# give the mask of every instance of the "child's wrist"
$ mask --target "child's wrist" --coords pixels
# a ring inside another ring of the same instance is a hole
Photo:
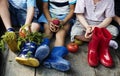
[[[51,22],[53,20],[50,18],[46,20],[49,22]]]

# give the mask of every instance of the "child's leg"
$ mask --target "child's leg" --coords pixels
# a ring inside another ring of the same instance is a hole
[[[107,28],[110,33],[112,34],[113,38],[111,39],[115,39],[118,35],[118,31],[119,32],[117,28],[118,27],[116,27],[113,25],[109,25]],[[114,48],[115,49],[119,48],[118,47],[118,43],[115,41],[114,40],[110,40],[109,45],[109,46]]]
[[[44,28],[46,37],[42,40],[42,42],[38,47],[36,50],[35,55],[35,57],[39,60],[40,64],[48,55],[50,51],[49,45],[50,43],[50,39],[52,36],[51,37],[52,33],[51,35],[50,32],[48,28],[48,24],[44,24]]]
[[[119,32],[118,28],[113,25],[109,25],[108,24],[107,29],[112,35],[112,39],[116,39],[116,37],[117,37]]]
[[[40,29],[41,25],[38,23],[38,19],[35,17],[33,17],[30,29],[31,32],[36,32],[40,31]]]
[[[49,56],[43,63],[44,66],[48,68],[53,68],[57,70],[64,71],[66,71],[70,69],[70,65],[69,60],[68,62],[65,58],[64,60],[64,55],[65,57],[68,53],[68,50],[67,49],[64,45],[65,36],[69,28],[69,24],[67,24],[63,27],[65,28],[60,29],[56,34],[56,38],[54,47]]]
[[[47,37],[47,38],[51,39],[53,35],[53,34],[49,29],[49,25],[48,24],[44,24],[44,31]]]
[[[17,39],[16,35],[14,31],[15,31],[12,27],[11,21],[10,18],[10,14],[8,8],[8,0],[0,0],[0,15],[2,19],[4,24],[7,31],[5,34],[5,35],[4,39],[8,39],[6,40],[5,40],[8,45],[9,48],[14,52],[18,51],[17,50],[17,44],[16,46],[17,42],[16,43]],[[10,38],[5,38],[8,37]],[[12,47],[11,45],[12,43]]]
[[[84,33],[85,35],[85,30],[80,24],[77,20],[76,23],[72,26],[71,33],[71,41],[74,42],[74,38],[75,39],[83,41],[89,41],[90,39],[85,38]]]
[[[65,37],[70,27],[70,26],[71,25],[68,24],[64,25],[64,28],[60,29],[56,34],[55,46],[64,46],[64,43]]]
[[[40,24],[36,23],[37,22],[32,22],[31,27],[31,32],[38,32],[40,29]]]
[[[86,36],[83,35],[76,35],[74,38],[81,41],[89,42],[91,40],[89,39],[84,37]]]
[[[119,34],[120,32],[120,20],[119,22],[120,18],[120,17],[116,16],[115,15],[113,22],[112,20],[112,25],[113,25],[118,28]],[[120,37],[120,33],[117,38],[119,39]],[[114,22],[114,20],[115,20],[115,21]],[[116,23],[116,21],[117,21],[117,22]]]
[[[2,19],[6,29],[13,27],[11,25],[10,16],[8,8],[8,4],[7,0],[0,0],[0,15]]]

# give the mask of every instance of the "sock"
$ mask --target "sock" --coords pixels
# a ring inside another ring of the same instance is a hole
[[[15,30],[15,29],[11,27],[12,28],[8,28],[7,31],[10,32],[14,32]]]
[[[118,43],[114,40],[110,40],[109,45],[111,47],[114,49],[117,49],[118,47]]]

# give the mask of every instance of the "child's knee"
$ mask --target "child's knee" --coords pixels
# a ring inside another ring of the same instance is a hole
[[[108,31],[110,32],[113,37],[112,38],[114,39],[118,36],[119,32],[118,28],[116,26],[112,25],[111,25],[107,27]]]

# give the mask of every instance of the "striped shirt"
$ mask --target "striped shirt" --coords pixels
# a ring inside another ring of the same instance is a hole
[[[114,7],[114,1],[112,0],[103,0],[99,1],[96,5],[94,4],[93,0],[77,0],[76,7],[75,6],[75,11],[73,12],[78,13],[84,13],[85,18],[89,20],[96,21],[102,21],[106,18],[108,17],[112,17],[115,16]]]
[[[77,3],[76,2],[76,0],[43,0],[43,2],[49,2],[49,9],[50,13],[54,14],[55,15],[59,15],[68,14],[69,12],[69,8],[70,10],[69,5]]]

